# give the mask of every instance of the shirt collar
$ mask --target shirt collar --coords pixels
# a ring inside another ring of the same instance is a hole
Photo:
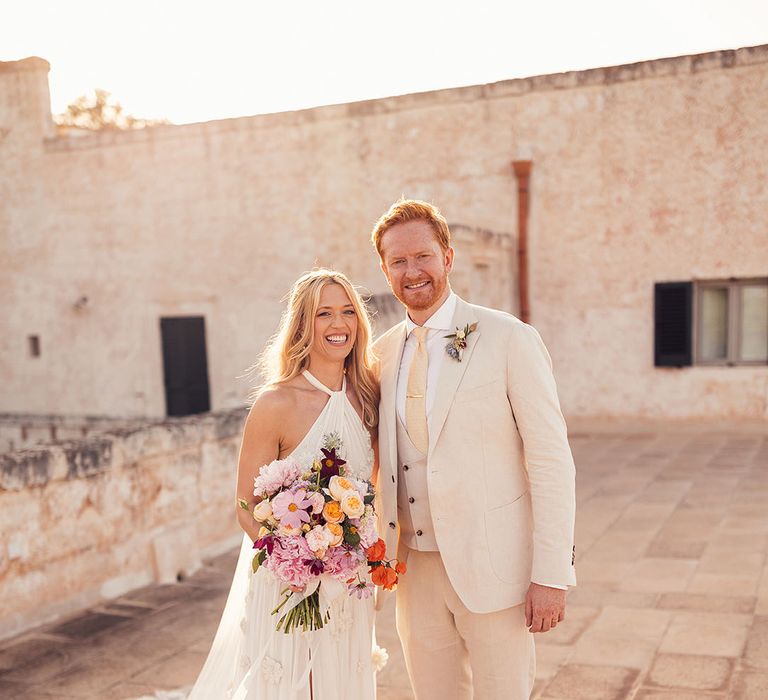
[[[423,325],[426,328],[438,330],[451,330],[451,324],[455,313],[457,302],[457,295],[452,291],[444,302]],[[406,313],[406,325],[407,335],[410,335],[411,331],[418,326],[411,320],[410,316]]]

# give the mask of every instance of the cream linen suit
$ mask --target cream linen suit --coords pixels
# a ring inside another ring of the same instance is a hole
[[[409,619],[430,605],[430,596],[442,585],[454,599],[447,622],[459,626],[459,656],[447,654],[445,667],[440,666],[441,655],[410,653],[403,629],[419,629],[412,637],[420,647],[433,621],[401,620],[401,607],[398,599],[398,623],[417,700],[472,698],[476,700],[523,699],[531,689],[533,668],[532,636],[524,627],[523,603],[531,581],[565,587],[575,584],[573,539],[575,511],[574,465],[555,386],[550,357],[537,331],[510,314],[466,303],[458,297],[452,327],[458,329],[477,322],[477,329],[468,336],[461,363],[447,356],[443,359],[428,425],[427,487],[432,523],[439,552],[414,552],[398,544],[398,463],[396,391],[400,361],[406,337],[405,320],[391,329],[374,344],[380,363],[381,398],[379,435],[380,469],[378,492],[379,527],[389,555],[396,551],[401,558],[418,557],[418,572],[411,567],[401,582],[399,596],[407,593]],[[498,640],[493,646],[507,648],[506,663],[515,666],[515,644],[532,646],[529,660],[522,651],[513,690],[507,678],[472,680],[488,650],[473,651],[473,638],[494,640],[490,625],[495,619],[502,628],[523,626],[518,641]],[[429,570],[448,580],[418,580]],[[472,671],[453,668],[471,663]],[[422,589],[426,597],[416,600]]]

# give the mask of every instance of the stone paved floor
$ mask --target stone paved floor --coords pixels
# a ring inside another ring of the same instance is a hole
[[[768,699],[768,436],[764,433],[691,430],[666,433],[581,434],[571,438],[578,469],[577,573],[580,585],[569,593],[567,620],[553,632],[537,637],[538,670],[534,697],[543,700],[651,700]],[[194,680],[206,654],[226,596],[235,556],[232,552],[207,563],[194,577],[178,585],[147,587],[93,609],[0,644],[0,698],[18,700],[81,698],[120,700],[188,687]],[[391,604],[379,620],[379,641],[390,650],[390,663],[379,676],[380,700],[404,700],[412,698],[396,638]]]

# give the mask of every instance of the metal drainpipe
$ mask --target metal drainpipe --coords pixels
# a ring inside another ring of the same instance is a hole
[[[529,182],[533,161],[513,161],[512,165],[517,182],[518,209],[518,239],[517,250],[519,309],[520,319],[526,323],[530,322],[529,281],[528,276],[528,236]]]

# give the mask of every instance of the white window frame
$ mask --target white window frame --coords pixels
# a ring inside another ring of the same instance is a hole
[[[768,278],[754,278],[736,279],[727,279],[694,281],[693,308],[693,331],[694,365],[707,366],[765,366],[767,362],[759,360],[745,361],[740,359],[740,330],[742,318],[741,297],[739,293],[740,288],[746,286],[768,286]],[[728,322],[726,346],[727,352],[727,358],[714,360],[705,360],[701,358],[699,353],[701,295],[703,290],[711,287],[727,287],[728,303]]]

